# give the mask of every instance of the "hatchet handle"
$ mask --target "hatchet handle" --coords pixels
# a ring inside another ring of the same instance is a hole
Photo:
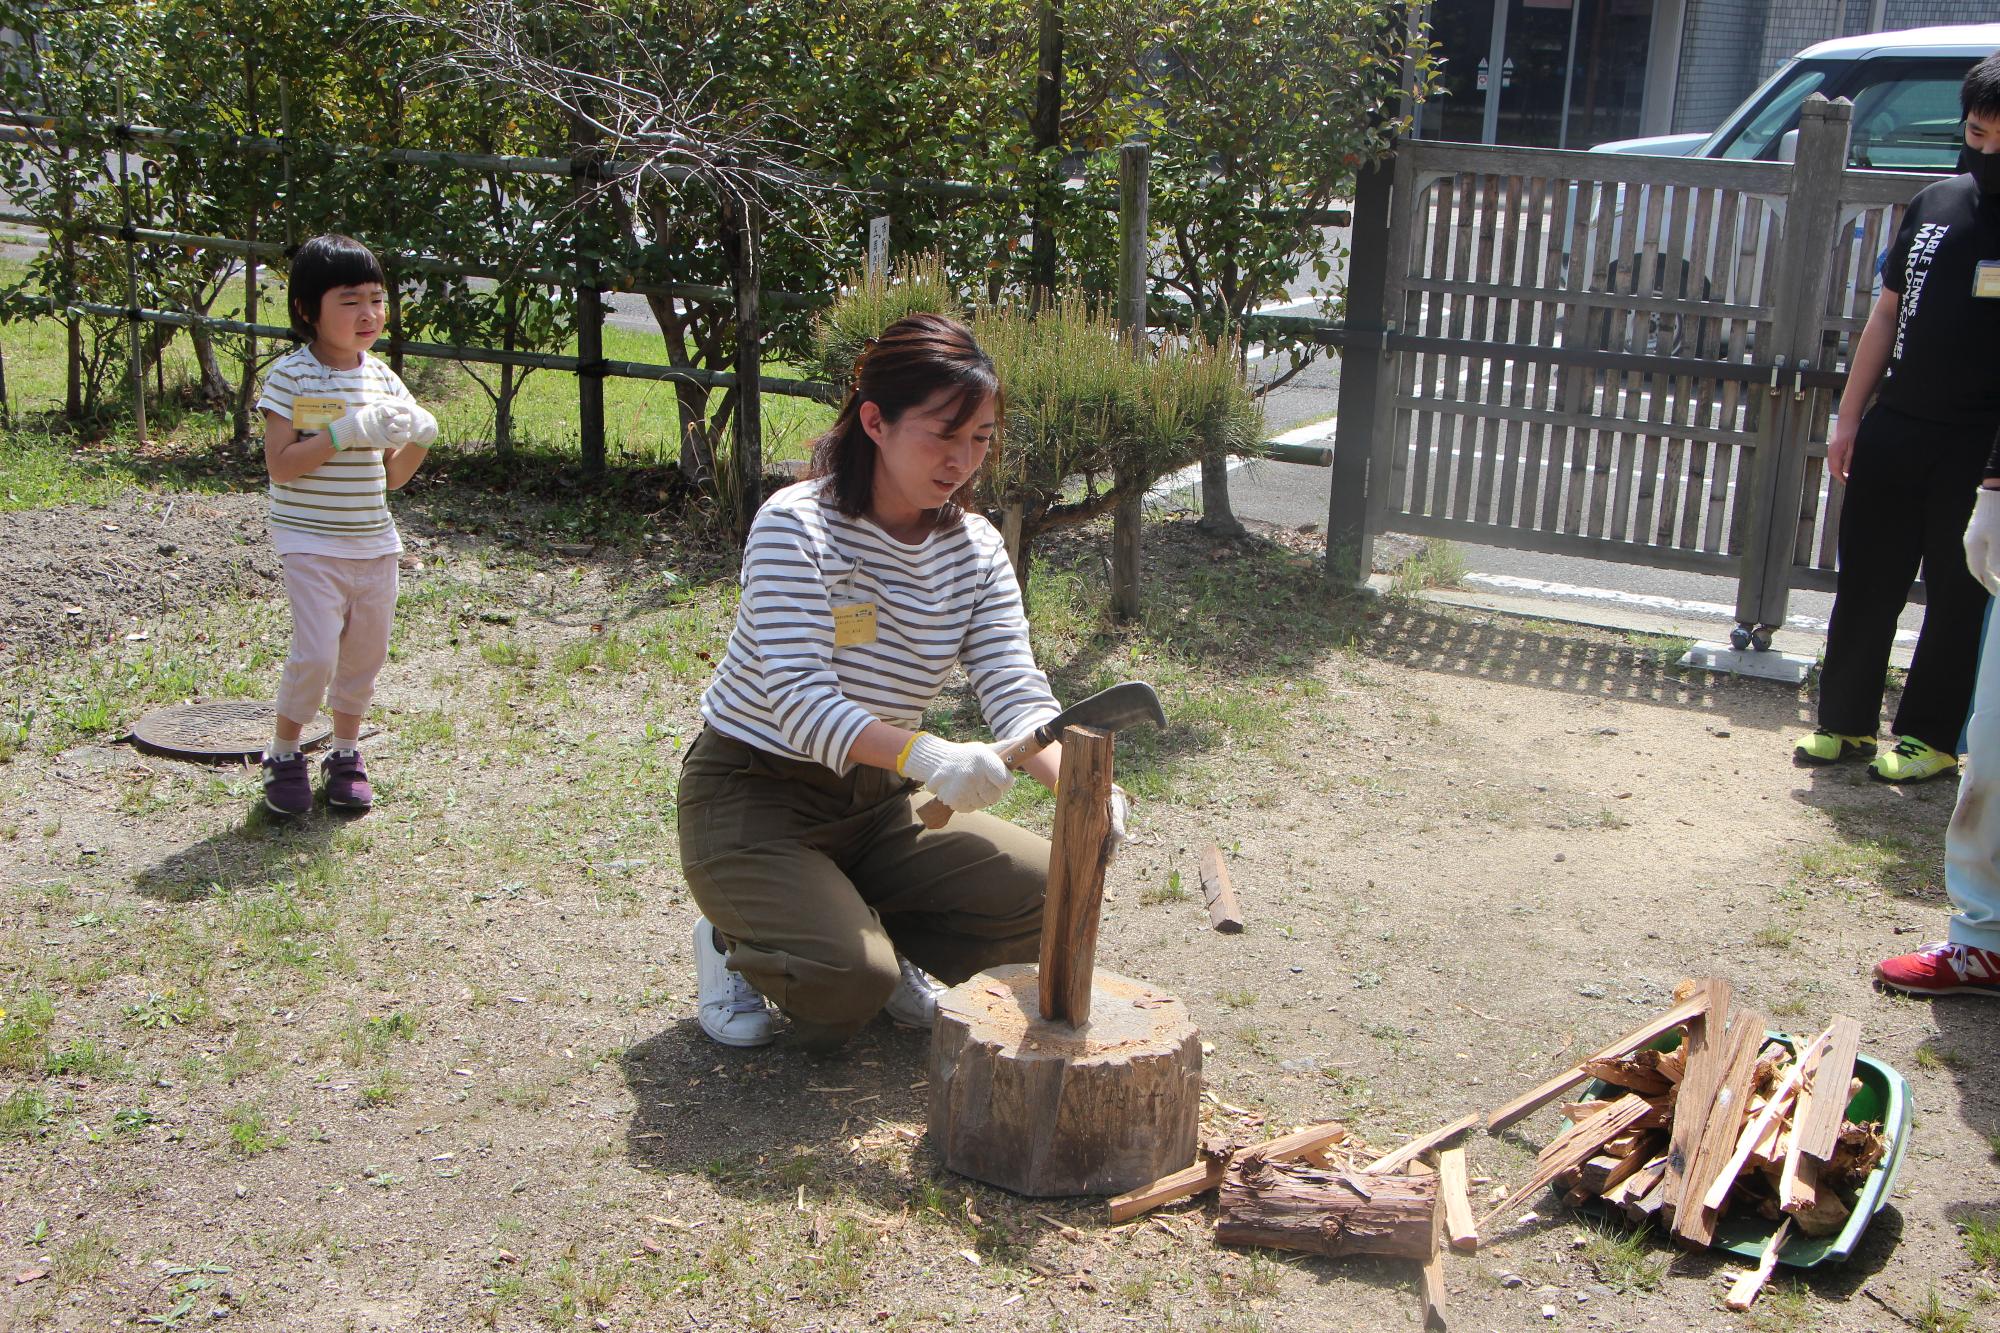
[[[1009,742],[996,747],[1000,759],[1009,770],[1018,771],[1031,758],[1049,745],[1054,737],[1045,737],[1046,727],[1034,729]],[[926,828],[934,830],[941,828],[950,820],[954,809],[940,799],[934,797],[918,809],[919,818]]]

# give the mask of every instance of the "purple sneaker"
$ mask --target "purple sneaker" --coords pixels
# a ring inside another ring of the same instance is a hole
[[[358,751],[337,750],[328,754],[321,766],[328,806],[336,808],[366,810],[372,806],[372,791],[361,755]]]
[[[308,761],[303,754],[295,752],[287,758],[265,757],[262,761],[263,802],[266,808],[277,815],[289,817],[309,813],[314,805]]]

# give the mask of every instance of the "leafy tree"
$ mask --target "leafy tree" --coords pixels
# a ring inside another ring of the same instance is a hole
[[[1419,87],[1429,86],[1429,47],[1405,37],[1411,5],[1371,0],[1207,0],[1162,6],[1155,41],[1139,66],[1138,86],[1127,108],[1134,129],[1152,142],[1151,218],[1164,244],[1152,263],[1154,290],[1181,298],[1200,328],[1239,328],[1259,304],[1283,297],[1303,272],[1311,271],[1330,314],[1338,308],[1339,291],[1327,287],[1338,249],[1324,226],[1293,215],[1325,209],[1351,191],[1356,168],[1389,152],[1406,55]],[[1226,463],[1213,455],[1203,463],[1204,528],[1227,535],[1242,531],[1229,506]],[[1311,363],[1319,350],[1290,337],[1260,333],[1269,356],[1288,358],[1288,369],[1259,383],[1260,394],[1286,383]]]

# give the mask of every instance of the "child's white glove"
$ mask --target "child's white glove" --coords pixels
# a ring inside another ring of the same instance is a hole
[[[1981,486],[1963,540],[1969,572],[1991,593],[2000,595],[2000,489]]]
[[[426,448],[434,442],[438,432],[438,424],[434,415],[419,404],[405,404],[412,418],[412,424],[408,433],[407,443]]]
[[[1107,841],[1110,855],[1115,855],[1128,839],[1127,822],[1130,814],[1131,798],[1123,788],[1114,783],[1110,789],[1109,802],[1110,826]]]
[[[918,779],[953,811],[977,811],[997,801],[1012,785],[1015,775],[1005,766],[992,744],[947,742],[927,732],[920,732],[906,749],[897,767],[900,774]]]
[[[330,424],[326,429],[337,451],[358,450],[386,450],[398,447],[410,438],[413,425],[412,405],[399,402],[377,402],[368,404]]]

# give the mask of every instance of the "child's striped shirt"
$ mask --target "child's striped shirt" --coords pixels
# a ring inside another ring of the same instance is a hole
[[[339,451],[314,470],[286,483],[269,483],[269,523],[274,544],[279,554],[307,553],[359,559],[399,553],[403,546],[387,505],[387,485],[382,453],[374,450]],[[301,398],[333,399],[345,404],[348,415],[370,403],[389,400],[415,401],[402,381],[385,363],[364,352],[359,367],[342,371],[325,365],[304,345],[275,360],[267,374],[258,406],[293,421],[295,402]]]
[[[754,520],[745,550],[738,617],[724,658],[701,701],[704,721],[733,739],[785,757],[813,761],[844,774],[853,742],[873,719],[915,730],[956,666],[964,668],[995,738],[1009,738],[1050,719],[1059,711],[1045,675],[1033,660],[1019,589],[998,532],[976,514],[913,545],[897,541],[870,520],[847,518],[824,496],[824,480],[794,483],[773,494]]]

